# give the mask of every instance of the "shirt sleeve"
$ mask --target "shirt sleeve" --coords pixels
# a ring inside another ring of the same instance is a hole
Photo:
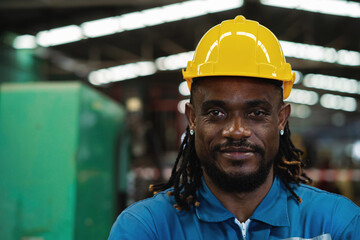
[[[157,239],[154,231],[146,222],[146,221],[139,216],[137,216],[132,213],[125,212],[120,215],[117,219],[112,227],[108,240],[148,240]]]

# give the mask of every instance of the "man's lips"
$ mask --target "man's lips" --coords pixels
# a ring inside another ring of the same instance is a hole
[[[247,159],[254,156],[255,152],[256,152],[254,149],[246,147],[224,147],[226,148],[221,148],[219,151],[221,154],[223,156],[230,159],[237,160],[242,160]]]
[[[256,151],[252,148],[240,146],[233,146],[229,147],[223,147],[218,150],[221,152],[254,152]]]

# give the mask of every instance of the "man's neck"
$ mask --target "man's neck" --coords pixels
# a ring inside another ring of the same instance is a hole
[[[245,222],[250,217],[261,202],[265,197],[269,191],[271,187],[273,182],[274,176],[273,170],[271,170],[265,182],[258,188],[251,192],[243,193],[231,193],[224,191],[216,186],[204,172],[204,179],[207,185],[211,191],[215,196],[229,211],[233,213],[236,218],[241,222]]]

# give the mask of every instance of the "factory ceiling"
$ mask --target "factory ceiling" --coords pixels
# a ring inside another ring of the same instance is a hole
[[[121,32],[101,37],[87,38],[72,43],[56,45],[42,50],[38,50],[40,56],[48,59],[51,65],[48,75],[49,81],[54,75],[58,80],[62,75],[68,79],[69,74],[87,83],[89,73],[96,70],[142,61],[154,61],[159,58],[185,52],[193,51],[202,35],[211,27],[223,20],[230,19],[240,14],[249,19],[258,21],[272,30],[280,40],[296,43],[320,46],[338,51],[343,50],[359,53],[360,49],[360,17],[340,16],[264,5],[261,0],[244,0],[241,7],[219,12],[210,13],[195,17]],[[41,31],[47,30],[70,25],[80,25],[85,22],[101,19],[168,5],[186,1],[166,0],[37,0],[30,1],[23,0],[1,0],[0,5],[0,35],[9,33],[20,35],[29,34],[34,36]],[[336,61],[314,61],[289,56],[286,60],[291,63],[293,68],[305,74],[314,73],[338,77],[343,77],[360,81],[360,67],[358,63],[348,65],[340,64]],[[336,94],[355,98],[357,102],[357,108],[354,113],[345,113],[354,115],[360,112],[359,93],[350,93],[346,92]],[[166,74],[156,73],[150,78],[168,78],[172,75],[175,79],[179,77],[179,70],[173,70]],[[321,95],[324,90],[312,89]],[[71,62],[70,66],[62,64],[67,61]],[[302,84],[298,89],[307,89]]]

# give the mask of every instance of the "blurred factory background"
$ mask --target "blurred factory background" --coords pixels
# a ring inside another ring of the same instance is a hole
[[[1,0],[0,6],[0,238],[5,240],[80,239],[105,239],[116,216],[123,208],[135,201],[148,197],[148,184],[166,179],[177,154],[181,136],[187,125],[183,110],[184,104],[189,97],[181,73],[201,37],[208,29],[224,20],[233,18],[240,14],[257,21],[271,29],[280,40],[284,53],[297,75],[296,83],[288,101],[293,105],[290,121],[294,142],[304,150],[304,156],[310,163],[307,172],[313,178],[315,186],[344,195],[360,205],[360,2],[340,0],[196,0],[191,1],[161,0]]]

